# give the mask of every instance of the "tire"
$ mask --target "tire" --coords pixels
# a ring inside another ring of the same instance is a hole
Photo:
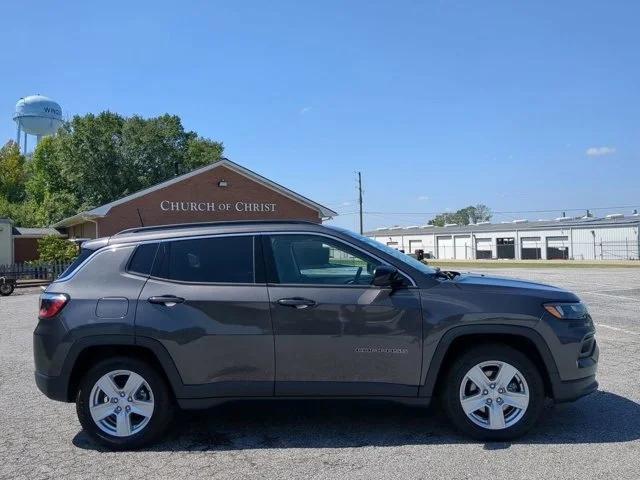
[[[471,348],[458,356],[446,374],[441,398],[443,408],[454,426],[464,434],[480,440],[497,441],[511,440],[523,435],[535,425],[543,409],[545,397],[544,384],[539,371],[531,359],[522,353],[504,344],[487,344]],[[512,372],[510,366],[514,367],[517,373],[507,380],[507,389],[498,373],[504,373],[508,378]],[[478,378],[478,384],[487,379],[486,388],[478,389],[471,377]],[[474,367],[479,368],[485,375],[481,378]],[[507,402],[518,405],[523,408],[507,405]],[[495,372],[497,383],[492,381]],[[525,407],[525,399],[528,394],[528,402]],[[464,400],[467,413],[463,407]],[[480,408],[471,412],[476,406]]]
[[[76,399],[76,407],[78,418],[84,430],[96,441],[112,450],[127,450],[139,448],[159,439],[166,429],[173,417],[174,407],[173,395],[163,377],[149,364],[136,358],[126,357],[115,357],[97,363],[83,377]],[[122,395],[127,388],[128,378],[133,378],[132,384],[142,383],[132,396]],[[92,414],[92,407],[96,416],[109,415],[101,421],[95,421]],[[112,393],[111,398],[104,392],[111,389]],[[114,411],[120,407],[119,415]],[[135,412],[145,413],[144,417]],[[110,377],[114,383],[107,382]],[[109,411],[113,405],[114,409]]]
[[[8,296],[12,294],[15,288],[14,284],[9,282],[5,282],[5,283],[0,284],[0,295],[3,296]]]

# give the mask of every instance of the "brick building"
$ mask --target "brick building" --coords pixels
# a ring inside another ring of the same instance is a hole
[[[30,261],[38,259],[38,239],[49,236],[56,236],[65,237],[59,231],[53,228],[34,228],[16,227],[11,219],[5,218],[0,218],[0,266],[5,265]]]
[[[337,215],[334,211],[257,174],[227,159],[223,160],[140,191],[110,203],[62,220],[53,226],[70,239],[91,238],[111,235],[124,229],[133,227],[208,221],[267,219],[292,219],[319,222]]]

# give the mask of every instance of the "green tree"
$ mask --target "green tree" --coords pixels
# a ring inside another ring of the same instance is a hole
[[[10,202],[18,202],[23,200],[25,196],[25,184],[27,176],[25,169],[25,158],[20,152],[18,145],[13,141],[8,141],[0,150],[0,197],[3,197]]]
[[[452,213],[443,213],[438,215],[429,221],[429,224],[437,226],[443,226],[447,224],[467,225],[471,223],[476,223],[491,220],[492,214],[490,208],[483,204],[478,204],[474,206],[469,206]]]
[[[40,226],[37,217],[38,206],[34,201],[18,202],[10,202],[4,197],[0,196],[0,217],[4,217],[12,219],[16,225],[27,227],[35,227]]]
[[[49,226],[64,218],[74,215],[78,210],[78,205],[76,197],[72,194],[65,191],[51,192],[47,191],[44,196],[42,202],[37,204],[34,208],[35,223],[39,226]]]
[[[44,202],[46,195],[51,192],[70,192],[71,188],[68,175],[68,167],[63,161],[63,156],[61,152],[61,146],[62,142],[56,137],[49,136],[42,139],[33,153],[27,169],[28,175],[25,188],[28,198],[39,203]]]
[[[223,144],[199,137],[196,133],[184,130],[180,118],[169,114],[147,119],[137,116],[127,118],[112,112],[103,112],[97,115],[90,114],[75,117],[61,128],[57,136],[44,138],[36,149],[28,166],[28,178],[25,189],[27,202],[35,206],[32,216],[39,225],[48,225],[80,210],[86,210],[107,203],[175,176],[217,161],[222,157]]]
[[[42,262],[61,261],[71,261],[77,256],[78,252],[77,246],[73,243],[63,238],[55,236],[49,236],[38,239],[38,248],[39,256],[38,260]]]
[[[210,164],[221,159],[223,155],[224,148],[222,143],[199,137],[194,132],[189,132],[189,138],[187,142],[187,154],[184,167],[186,171],[191,171]]]
[[[76,116],[59,133],[55,140],[59,144],[55,151],[59,158],[62,173],[69,183],[68,190],[79,199],[81,207],[90,208],[116,199],[122,191],[127,192],[126,184],[128,180],[123,178],[123,172],[126,176],[126,166],[121,154],[122,130],[125,120],[120,115],[110,112],[104,112],[98,115],[89,114],[82,117]]]

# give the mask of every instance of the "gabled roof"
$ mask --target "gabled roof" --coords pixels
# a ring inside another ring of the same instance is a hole
[[[13,226],[13,236],[18,236],[24,238],[38,238],[48,236],[64,236],[54,228],[39,228],[17,227]]]
[[[64,219],[53,225],[56,228],[64,227],[106,216],[113,207],[122,204],[185,180],[195,176],[222,166],[226,167],[283,195],[289,198],[305,205],[314,210],[317,210],[321,218],[330,218],[339,214],[328,208],[282,186],[240,165],[225,158],[219,161],[165,181],[148,188],[139,191],[109,203]]]

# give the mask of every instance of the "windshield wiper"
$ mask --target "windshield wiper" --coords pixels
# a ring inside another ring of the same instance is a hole
[[[448,280],[452,280],[456,277],[461,275],[460,272],[452,271],[442,271],[439,267],[435,267],[436,273],[436,277],[439,278],[443,278]]]

